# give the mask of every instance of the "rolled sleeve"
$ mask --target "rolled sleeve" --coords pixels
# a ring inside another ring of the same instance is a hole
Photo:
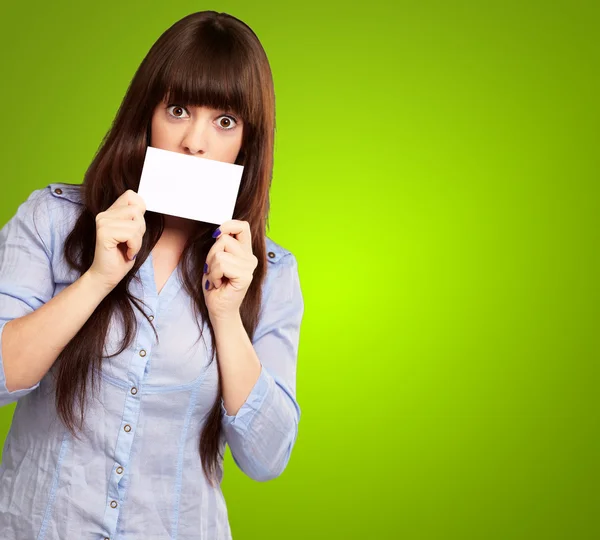
[[[224,400],[221,398],[221,408],[223,415],[223,421],[225,425],[230,426],[235,425],[235,429],[242,434],[247,431],[254,417],[260,410],[269,389],[269,384],[265,368],[262,365],[259,377],[246,400],[236,415],[229,415],[224,405]]]
[[[0,406],[5,405],[18,400],[20,397],[24,396],[34,390],[39,386],[39,382],[29,388],[12,391],[9,391],[6,385],[6,381],[3,358],[1,353],[2,347],[2,337],[4,329],[8,321],[0,322]]]
[[[9,392],[6,386],[6,378],[2,348],[2,339],[6,324],[12,320],[24,316],[38,308],[52,298],[54,290],[50,248],[52,243],[50,216],[47,199],[51,195],[45,190],[36,190],[19,207],[16,213],[4,226],[0,231],[0,406],[13,402],[37,388],[39,382],[29,388]]]
[[[296,399],[296,370],[301,322],[303,317],[304,305],[299,279],[297,262],[293,254],[287,252],[274,266],[265,283],[264,296],[260,317],[252,342],[262,366],[259,377],[246,400],[234,416],[228,415],[221,400],[223,428],[235,462],[245,474],[256,480],[265,481],[279,476],[287,465],[297,436],[300,417],[300,408]]]

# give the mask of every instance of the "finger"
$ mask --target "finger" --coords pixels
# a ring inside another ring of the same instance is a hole
[[[246,258],[248,255],[248,251],[244,247],[239,240],[227,234],[224,234],[219,237],[215,243],[211,248],[214,252],[223,251],[234,254],[240,257]]]
[[[139,224],[133,221],[121,221],[105,225],[98,229],[98,234],[103,245],[107,248],[113,248],[119,244],[123,243],[127,243],[127,255],[128,259],[132,259],[132,257],[138,253],[142,243],[143,237],[140,233]]]
[[[136,223],[142,236],[146,231],[146,222],[138,207],[127,206],[125,207],[114,208],[108,211],[99,213],[96,217],[97,226],[100,227],[104,225],[113,226],[122,222],[132,222]]]
[[[133,260],[137,255],[141,249],[143,242],[143,234],[136,230],[133,236],[129,238],[126,242],[127,248],[127,256],[128,260]]]
[[[223,223],[215,232],[216,238],[220,238],[219,233],[221,236],[231,234],[243,245],[246,250],[252,246],[251,239],[251,232],[249,224],[247,221],[235,220],[230,220]]]
[[[141,196],[133,190],[129,189],[119,196],[110,208],[115,208],[123,206],[135,206],[139,207],[144,214],[146,210],[146,206],[145,202]]]
[[[211,286],[218,289],[224,284],[225,278],[230,281],[235,281],[243,279],[248,272],[247,265],[243,264],[238,257],[226,252],[220,251],[213,257],[211,265],[205,275],[205,279],[209,281]]]
[[[251,267],[252,271],[256,268],[258,261],[256,257],[251,253],[246,252],[242,247],[239,241],[228,235],[224,235],[212,246],[207,255],[204,272],[210,272],[210,270],[214,264],[215,256],[220,253],[225,253],[230,254],[240,261],[240,264],[245,264]]]
[[[220,238],[210,249],[207,254],[205,262],[210,266],[216,253],[222,252],[226,252],[231,253],[239,257],[246,255],[239,245],[237,246],[234,244],[239,242],[229,235],[225,235]]]
[[[139,221],[144,220],[144,217],[140,207],[136,205],[129,205],[125,206],[121,206],[113,208],[106,212],[106,215],[116,219],[133,220]]]

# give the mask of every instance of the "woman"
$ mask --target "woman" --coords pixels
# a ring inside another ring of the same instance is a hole
[[[249,26],[226,14],[209,11],[191,14],[170,27],[151,48],[135,75],[110,130],[80,185],[56,184],[34,191],[0,232],[0,404],[18,401],[4,449],[0,482],[0,529],[3,540],[54,539],[228,539],[231,534],[221,487],[223,451],[228,443],[237,466],[251,478],[264,482],[283,473],[296,438],[300,411],[295,398],[295,371],[303,304],[295,256],[265,236],[275,130],[273,81],[265,52]],[[245,166],[233,218],[216,229],[214,225],[146,211],[143,199],[136,193],[147,145]]]

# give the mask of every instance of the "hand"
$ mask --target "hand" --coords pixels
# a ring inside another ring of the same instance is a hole
[[[203,280],[203,287],[205,300],[212,322],[228,320],[239,317],[239,309],[253,278],[253,273],[258,264],[258,258],[252,253],[251,233],[248,221],[230,220],[221,225],[215,232],[219,234],[215,243],[208,252]]]
[[[143,216],[146,210],[145,202],[134,190],[126,190],[106,211],[96,214],[96,240],[94,260],[87,273],[93,276],[101,285],[111,289],[118,284],[134,265],[134,259],[141,247],[144,234],[146,230],[146,224]]]

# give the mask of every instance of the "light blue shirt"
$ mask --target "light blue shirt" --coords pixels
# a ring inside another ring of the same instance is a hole
[[[0,232],[0,406],[17,400],[12,425],[4,446],[0,474],[0,537],[4,540],[146,540],[187,539],[220,540],[231,539],[227,508],[220,484],[213,488],[204,476],[198,450],[200,429],[217,395],[217,360],[210,362],[211,335],[205,323],[202,341],[194,318],[192,300],[184,290],[178,267],[157,295],[151,255],[138,270],[141,283],[131,281],[132,293],[147,304],[159,336],[158,344],[149,322],[137,310],[138,332],[132,345],[116,357],[104,359],[99,397],[88,403],[81,440],[74,439],[58,419],[54,403],[53,367],[40,382],[29,388],[12,392],[7,391],[2,356],[2,335],[5,324],[38,308],[78,278],[63,259],[63,244],[82,207],[79,185],[55,184],[34,191]],[[295,255],[267,238],[268,263],[259,322],[252,342],[263,368],[248,398],[235,416],[228,416],[221,400],[222,424],[221,453],[228,444],[236,464],[247,476],[262,482],[279,476],[287,465],[297,436],[300,411],[296,398],[296,366],[300,326],[304,308]],[[116,318],[109,329],[105,355],[116,351],[123,333]],[[219,481],[224,475],[220,461]]]

